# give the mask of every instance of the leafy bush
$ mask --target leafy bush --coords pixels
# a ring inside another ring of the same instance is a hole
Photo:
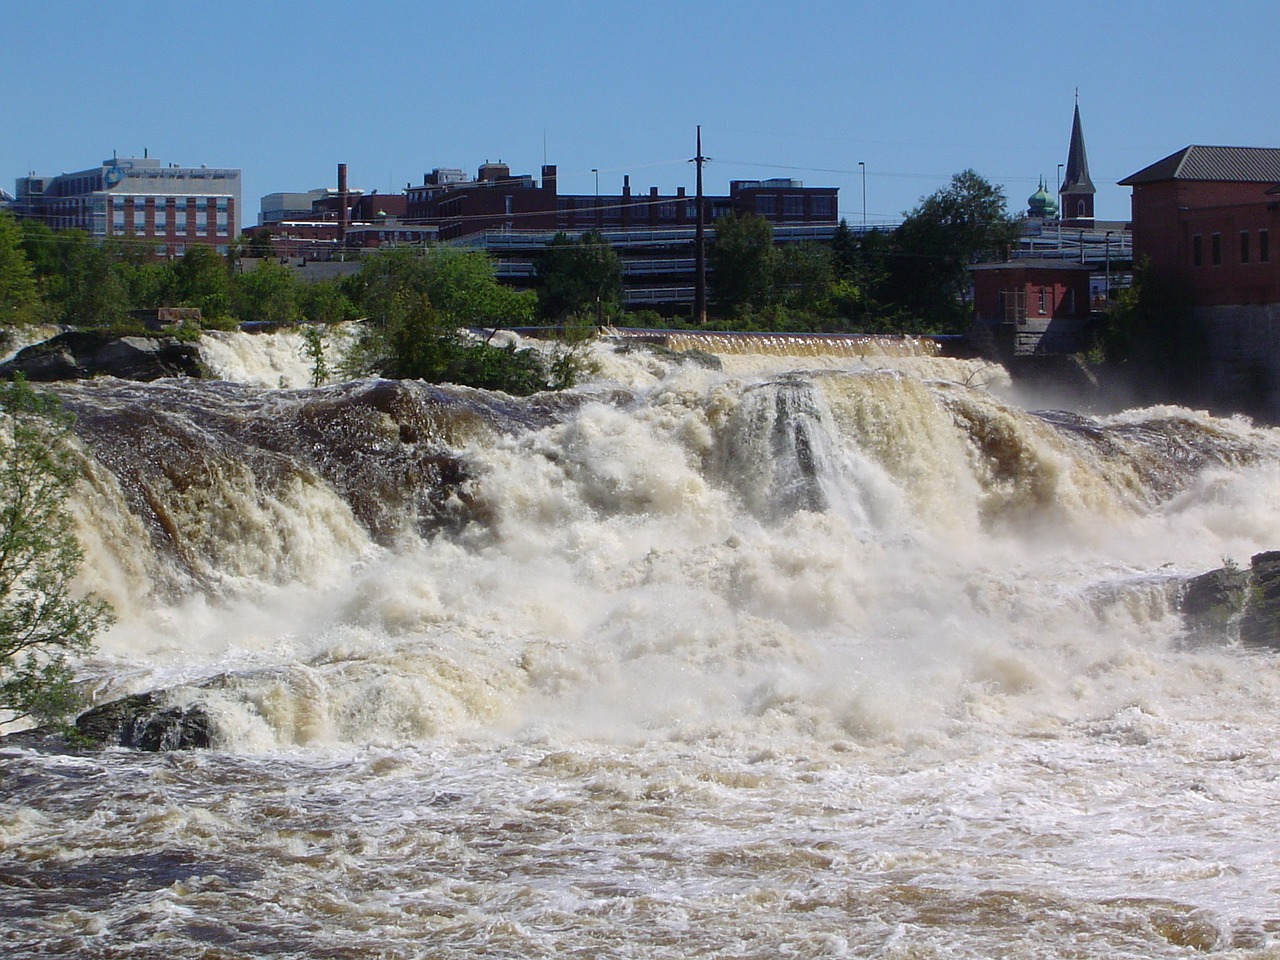
[[[87,649],[95,633],[110,621],[110,613],[102,599],[75,596],[71,587],[83,558],[65,504],[78,473],[67,444],[71,421],[51,395],[37,394],[20,378],[0,389],[0,563],[0,725],[26,719],[49,721],[65,718],[76,705],[67,656]]]

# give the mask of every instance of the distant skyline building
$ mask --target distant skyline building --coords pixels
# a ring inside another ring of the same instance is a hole
[[[241,175],[240,169],[166,164],[145,154],[141,157],[112,157],[89,169],[52,176],[33,175],[17,179],[13,211],[18,217],[42,220],[52,229],[79,229],[96,238],[119,237],[152,244],[157,255],[180,256],[192,245],[207,245],[224,254],[240,231]]]

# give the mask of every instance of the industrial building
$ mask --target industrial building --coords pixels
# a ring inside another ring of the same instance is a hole
[[[79,229],[96,238],[118,237],[147,242],[159,255],[180,256],[192,245],[208,245],[224,254],[239,233],[241,198],[241,173],[239,169],[165,164],[145,154],[141,157],[112,157],[89,169],[52,176],[32,175],[18,179],[12,209],[16,216],[41,220],[54,230]]]

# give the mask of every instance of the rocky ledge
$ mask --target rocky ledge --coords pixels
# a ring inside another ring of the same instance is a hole
[[[118,336],[90,331],[71,331],[19,351],[12,359],[0,365],[0,380],[20,373],[31,382],[46,382],[85,379],[97,376],[109,376],[127,380],[148,381],[169,377],[201,377],[205,375],[197,346],[171,337]]]

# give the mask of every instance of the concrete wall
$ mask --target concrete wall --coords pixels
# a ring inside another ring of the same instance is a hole
[[[1280,303],[1199,308],[1194,314],[1204,325],[1208,335],[1208,353],[1206,367],[1207,386],[1212,398],[1224,407],[1245,412],[1271,423],[1280,423]]]

